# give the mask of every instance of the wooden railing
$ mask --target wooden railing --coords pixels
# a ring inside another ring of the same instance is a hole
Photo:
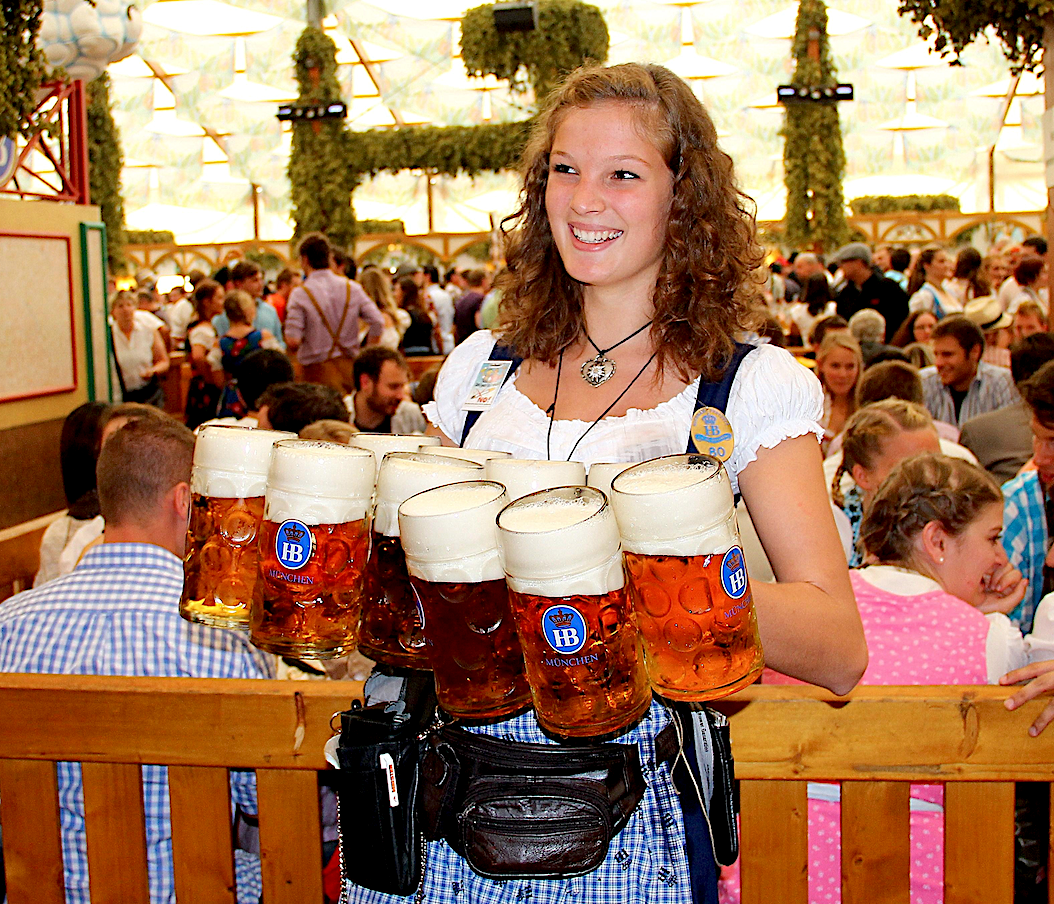
[[[314,904],[321,901],[321,846],[315,771],[326,768],[322,747],[331,734],[330,718],[362,690],[356,683],[238,681],[4,675],[0,677],[0,807],[10,904],[58,904],[63,898],[55,761],[83,761],[88,853],[93,902],[147,902],[139,765],[169,764],[176,888],[179,902],[234,902],[228,768],[256,769],[264,898],[267,904]],[[862,688],[846,699],[809,688],[753,687],[720,704],[731,716],[741,800],[743,904],[804,904],[807,900],[807,780],[842,783],[843,903],[908,902],[908,782],[945,783],[945,901],[949,904],[1010,904],[1013,898],[1013,782],[1054,780],[1054,731],[1032,740],[1025,731],[1045,701],[1036,701],[1011,714],[1002,706],[1008,690],[990,687]],[[363,831],[369,831],[369,814],[361,814]]]

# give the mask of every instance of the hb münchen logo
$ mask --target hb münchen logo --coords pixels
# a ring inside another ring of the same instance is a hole
[[[543,635],[552,649],[561,654],[572,654],[577,652],[585,645],[587,631],[584,618],[579,611],[569,606],[551,606],[542,614],[541,623]]]
[[[734,546],[724,554],[721,565],[721,583],[727,595],[733,599],[738,599],[743,596],[747,588],[747,574],[742,550],[738,546]]]
[[[303,523],[297,520],[286,520],[279,526],[275,544],[276,557],[281,565],[289,570],[297,570],[305,566],[310,559],[313,549],[313,536],[310,529]]]

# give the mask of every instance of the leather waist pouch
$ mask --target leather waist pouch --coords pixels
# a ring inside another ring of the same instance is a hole
[[[611,838],[622,830],[645,791],[637,745],[605,744],[580,747],[518,743],[472,733],[449,725],[430,737],[423,761],[423,824],[426,837],[443,838],[482,876],[495,879],[526,878],[563,878],[582,875],[596,869],[606,856]]]

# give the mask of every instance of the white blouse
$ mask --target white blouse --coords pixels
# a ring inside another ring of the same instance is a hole
[[[726,465],[734,492],[738,490],[738,474],[756,458],[759,447],[772,448],[785,439],[810,434],[823,436],[818,423],[823,411],[823,394],[817,378],[784,350],[764,344],[744,358],[732,386],[726,413],[735,434],[735,449]],[[600,461],[639,461],[685,452],[698,389],[698,379],[676,396],[648,410],[631,409],[623,416],[603,418],[578,442],[591,424],[581,420],[555,420],[552,424],[550,451],[553,459],[565,460],[573,453],[574,460],[589,464]],[[550,422],[546,413],[515,388],[515,373],[500,391],[493,406],[479,417],[468,438],[467,447],[509,451],[515,458],[544,459]],[[430,422],[455,442],[460,440],[467,413],[462,407],[482,363],[488,360],[496,339],[490,331],[479,330],[458,345],[445,362],[436,384],[435,399],[423,408]]]

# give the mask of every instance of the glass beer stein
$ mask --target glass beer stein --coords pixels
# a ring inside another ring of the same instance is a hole
[[[411,586],[400,537],[398,507],[409,497],[425,490],[450,483],[478,479],[483,476],[483,466],[467,460],[436,456],[421,452],[392,452],[385,456],[378,475],[372,540],[369,561],[366,569],[359,646],[364,655],[386,665],[422,669],[429,669],[421,609]]]
[[[539,725],[554,735],[566,737],[594,737],[613,733],[637,720],[649,708],[651,697],[639,638],[625,584],[617,524],[603,493],[591,487],[564,487],[537,492],[508,504],[498,516],[499,539],[512,609]]]
[[[439,445],[442,440],[437,436],[428,436],[421,434],[408,434],[410,435],[361,432],[352,436],[349,445],[370,450],[375,454],[375,478],[384,456],[390,452],[413,452]]]
[[[598,462],[592,464],[589,468],[586,485],[599,489],[610,499],[611,483],[614,478],[623,471],[635,464],[634,462]]]
[[[423,608],[424,631],[439,703],[450,715],[472,719],[490,719],[509,715],[530,706],[531,696],[524,672],[523,659],[509,607],[508,591],[498,552],[496,516],[508,501],[503,486],[493,481],[471,481],[431,489],[408,498],[399,508],[400,533],[410,579]]]
[[[259,574],[250,612],[251,642],[260,648],[281,655],[322,659],[336,657],[353,650],[357,641],[362,592],[362,579],[369,551],[368,509],[373,489],[373,456],[369,451],[334,443],[293,439],[276,444],[267,481],[265,508],[259,543]]]
[[[763,669],[764,661],[746,568],[735,518],[734,499],[727,473],[719,460],[704,454],[682,454],[657,459],[631,467],[613,480],[611,496],[624,547],[631,594],[644,644],[649,676],[655,691],[670,698],[699,701],[725,696],[753,682]]]
[[[196,440],[191,481],[192,499],[184,562],[185,581],[179,610],[184,619],[217,627],[247,628],[258,563],[257,540],[263,513],[266,478],[275,441],[296,437],[292,433],[228,426],[213,425],[203,427]]]
[[[488,479],[503,484],[510,502],[536,491],[563,486],[585,486],[585,469],[582,463],[569,461],[531,460],[500,457],[486,461],[485,468]]]
[[[511,453],[503,451],[474,449],[440,445],[430,449],[426,450],[431,454],[471,461],[484,465],[490,459],[511,457]]]

